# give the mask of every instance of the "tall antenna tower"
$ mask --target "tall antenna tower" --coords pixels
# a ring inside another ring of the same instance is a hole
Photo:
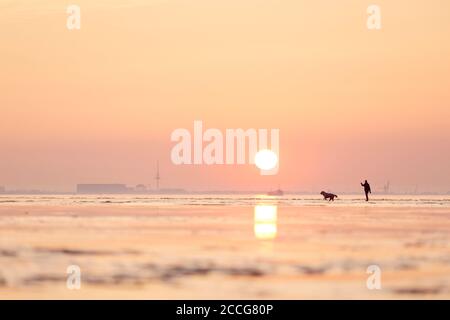
[[[159,190],[160,173],[159,170],[159,161],[157,161],[156,176],[155,175],[156,185],[156,190]]]
[[[384,184],[383,190],[384,188],[384,193],[387,194],[389,194],[390,190],[390,183],[389,179],[385,185]]]

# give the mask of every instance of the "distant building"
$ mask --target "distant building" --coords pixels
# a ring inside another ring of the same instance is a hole
[[[5,187],[1,186],[0,187],[0,194],[5,193]]]
[[[171,188],[165,188],[167,189],[162,189],[156,190],[156,193],[163,194],[183,194],[187,193],[187,191],[183,189]]]
[[[147,192],[147,187],[143,184],[138,184],[137,186],[136,184],[135,191],[138,192]]]
[[[129,193],[131,190],[124,184],[78,184],[77,187],[77,193],[82,194],[118,194]]]

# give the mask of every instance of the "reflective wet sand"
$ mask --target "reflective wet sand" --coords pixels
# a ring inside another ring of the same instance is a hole
[[[179,205],[175,206],[123,205],[111,203],[88,205],[58,205],[1,203],[0,208],[0,299],[35,298],[90,299],[103,298],[148,299],[340,299],[369,299],[450,298],[450,209],[446,207],[405,207],[289,205]],[[67,277],[66,270],[69,265],[78,265],[81,269],[81,290],[69,290],[66,285]],[[381,268],[381,290],[368,290],[366,283],[369,276],[366,271],[371,264]]]

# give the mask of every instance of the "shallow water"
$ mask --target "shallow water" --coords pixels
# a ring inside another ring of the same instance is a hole
[[[367,203],[353,196],[343,196],[340,200],[330,203],[311,196],[286,196],[279,198],[244,196],[155,196],[147,197],[131,195],[115,196],[2,196],[0,206],[0,298],[133,298],[140,299],[157,298],[230,299],[234,298],[259,299],[271,298],[304,299],[324,298],[339,299],[347,298],[390,299],[423,298],[450,298],[450,207],[448,197],[388,197]],[[66,285],[68,265],[80,266],[82,285],[81,290],[69,290]],[[367,267],[376,264],[381,270],[381,290],[367,289]]]
[[[234,206],[238,205],[247,206],[255,205],[261,203],[274,203],[280,205],[303,206],[323,206],[327,205],[338,206],[375,206],[398,207],[402,206],[425,207],[450,207],[450,195],[379,195],[371,196],[369,202],[364,201],[364,195],[341,195],[334,201],[330,202],[326,201],[319,195],[287,194],[283,196],[269,196],[265,195],[243,194],[236,195],[226,194],[196,194],[174,195],[129,195],[126,194],[122,195],[6,195],[0,196],[0,204],[28,205],[30,204],[53,205],[82,205],[105,204],[138,205],[163,206],[198,205],[225,205]]]

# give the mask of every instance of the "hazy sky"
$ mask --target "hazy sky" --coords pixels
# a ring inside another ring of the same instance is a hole
[[[377,191],[389,179],[393,189],[448,192],[450,188],[450,3],[446,0],[344,0],[338,1],[264,0],[187,0],[125,1],[74,0],[81,8],[81,31],[69,31],[66,27],[66,2],[57,0],[0,0],[0,184],[9,188],[38,188],[65,191],[73,190],[76,183],[104,183],[153,184],[156,161],[161,161],[161,187],[180,187],[199,190],[214,189],[265,190],[279,186],[291,190],[359,190],[359,181],[367,178]],[[261,176],[254,166],[174,166],[170,160],[170,133],[177,128],[192,128],[193,120],[202,120],[207,128],[280,128],[280,173],[275,176]],[[382,31],[371,31],[366,28],[367,8],[372,2],[380,5],[382,12]]]

